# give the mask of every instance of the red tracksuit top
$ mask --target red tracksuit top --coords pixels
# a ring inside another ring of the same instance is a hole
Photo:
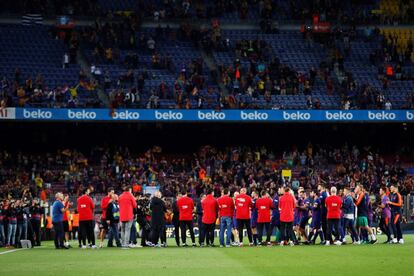
[[[235,200],[236,210],[236,219],[250,219],[250,209],[252,206],[252,201],[251,197],[245,194],[241,194],[237,196],[236,196]]]
[[[233,199],[228,196],[225,195],[217,199],[217,201],[219,209],[219,217],[228,217],[233,218],[234,212],[234,204]]]
[[[84,221],[93,220],[94,218],[94,205],[93,201],[91,197],[87,195],[83,195],[79,197],[77,201],[77,208],[79,216],[79,221]]]
[[[294,197],[294,196],[289,193],[285,193],[284,195],[280,197],[279,201],[280,219],[281,222],[293,222],[294,218],[294,212],[296,201]]]
[[[120,196],[118,201],[119,205],[120,219],[121,222],[125,222],[132,221],[134,217],[134,209],[137,208],[137,204],[135,199],[133,195],[128,191],[124,191]]]
[[[258,223],[266,223],[270,222],[271,215],[271,210],[273,207],[273,201],[269,198],[265,197],[267,198],[261,198],[256,200],[256,208],[258,212]]]
[[[177,202],[177,206],[179,210],[179,220],[182,221],[192,221],[192,215],[194,208],[194,202],[191,198],[187,196],[182,196]]]
[[[211,195],[207,195],[205,199],[201,202],[203,213],[202,219],[202,223],[208,224],[212,224],[216,222],[218,207],[217,200],[210,194]]]

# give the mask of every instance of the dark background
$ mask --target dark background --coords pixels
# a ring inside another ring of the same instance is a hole
[[[310,142],[315,145],[328,146],[339,146],[345,144],[363,146],[370,145],[384,153],[398,152],[405,148],[414,146],[414,125],[408,124],[305,124],[298,123],[294,124],[224,123],[209,124],[205,123],[69,123],[57,122],[53,123],[13,122],[0,122],[0,149],[29,151],[36,152],[53,151],[60,148],[75,148],[81,150],[87,150],[96,145],[126,146],[135,151],[143,151],[155,145],[161,146],[164,152],[181,153],[192,153],[202,145],[208,144],[219,147],[244,145],[253,147],[262,145],[269,146],[276,150],[282,150],[289,149],[293,146],[304,147]]]

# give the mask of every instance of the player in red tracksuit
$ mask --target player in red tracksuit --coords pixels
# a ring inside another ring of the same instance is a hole
[[[270,241],[271,235],[271,229],[270,225],[271,217],[271,211],[274,207],[273,206],[273,202],[265,190],[264,189],[261,193],[261,198],[257,199],[256,202],[256,208],[258,212],[258,236],[259,246],[262,242],[263,231],[265,228],[266,232],[266,241],[267,245],[271,245]]]
[[[218,206],[217,201],[214,197],[214,192],[212,189],[208,189],[206,197],[201,203],[203,213],[202,218],[202,222],[204,227],[204,231],[202,232],[202,236],[200,240],[200,246],[204,246],[204,240],[206,240],[206,246],[214,246],[214,237],[215,223],[217,218]]]
[[[326,198],[325,203],[327,210],[327,230],[326,243],[325,245],[329,246],[332,240],[331,234],[333,229],[335,231],[335,245],[342,245],[342,241],[340,241],[340,236],[339,225],[341,216],[342,198],[337,195],[337,191],[336,187],[331,187],[330,191],[331,195]]]
[[[182,244],[183,247],[187,247],[186,240],[186,229],[189,229],[192,242],[194,248],[196,246],[193,225],[193,220],[194,202],[191,198],[187,196],[187,192],[183,190],[182,195],[182,197],[178,200],[177,201],[177,206],[179,210],[179,217],[181,234]]]
[[[279,201],[280,219],[281,227],[280,232],[281,230],[281,236],[280,245],[282,246],[290,240],[290,245],[293,246],[296,241],[295,235],[293,231],[294,211],[296,205],[296,201],[294,197],[290,192],[290,188],[285,187],[283,196],[280,197]]]
[[[237,223],[240,242],[240,246],[243,246],[243,231],[244,227],[246,228],[248,236],[250,246],[253,246],[252,239],[252,232],[250,224],[250,210],[252,206],[252,200],[250,196],[246,195],[246,189],[242,188],[239,195],[235,197],[236,215]]]
[[[101,207],[102,213],[101,218],[100,231],[99,235],[100,239],[100,243],[99,247],[102,248],[103,246],[103,242],[105,238],[107,232],[109,228],[109,225],[107,224],[106,217],[106,210],[108,206],[112,201],[112,198],[114,193],[114,189],[112,188],[108,188],[107,192],[107,196],[103,197],[101,201]]]
[[[88,239],[88,243],[91,248],[95,249],[96,247],[95,243],[94,226],[94,204],[92,199],[89,195],[90,191],[88,187],[84,192],[83,195],[78,198],[77,203],[77,208],[79,215],[79,224],[82,244],[82,248],[86,248],[86,238]]]
[[[130,235],[132,226],[134,219],[134,212],[137,208],[137,203],[134,197],[131,192],[132,188],[129,186],[124,186],[124,191],[120,196],[118,200],[119,204],[120,219],[121,225],[121,231],[122,247],[124,248],[135,247],[130,241]]]

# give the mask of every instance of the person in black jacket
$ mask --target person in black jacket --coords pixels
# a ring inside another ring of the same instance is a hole
[[[120,217],[119,213],[118,196],[115,194],[112,195],[112,200],[108,205],[106,211],[106,221],[109,226],[108,248],[109,247],[113,247],[113,239],[115,239],[117,247],[122,247],[121,244],[119,237],[119,217]]]
[[[148,198],[145,196],[139,196],[138,200],[137,201],[137,221],[140,227],[141,231],[141,245],[142,247],[151,246],[152,244],[150,240],[150,236],[151,226],[147,219],[149,215],[149,210],[148,208],[150,203]]]
[[[152,199],[150,205],[150,209],[152,213],[151,219],[152,233],[152,244],[157,247],[161,247],[161,245],[158,241],[160,237],[161,237],[165,227],[165,217],[166,207],[164,202],[161,198],[161,192],[157,191]]]
[[[30,216],[31,214],[30,222],[33,230],[34,238],[34,239],[37,242],[33,245],[40,246],[41,244],[41,220],[43,213],[43,209],[40,205],[38,199],[34,199],[32,202],[32,206],[30,208]]]
[[[180,226],[179,219],[179,210],[177,206],[177,201],[180,199],[181,195],[182,194],[178,194],[176,199],[173,201],[172,205],[172,209],[173,213],[172,222],[174,226],[174,232],[176,244],[179,248],[180,244],[180,238],[179,234],[180,230],[179,224]]]

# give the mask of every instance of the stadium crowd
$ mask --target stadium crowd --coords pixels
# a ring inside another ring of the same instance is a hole
[[[18,241],[29,236],[33,239],[32,244],[40,244],[36,212],[48,201],[50,195],[58,190],[83,199],[73,205],[60,192],[56,196],[57,201],[62,203],[53,207],[50,222],[67,221],[73,216],[65,211],[77,210],[81,221],[89,221],[79,226],[81,246],[86,246],[83,238],[87,237],[93,247],[94,212],[95,200],[91,200],[89,193],[101,194],[109,190],[108,204],[110,199],[116,202],[115,192],[125,191],[118,199],[121,213],[120,221],[124,223],[124,198],[132,209],[127,214],[128,221],[134,217],[140,225],[143,246],[158,243],[150,237],[165,237],[164,216],[151,216],[153,212],[150,202],[156,200],[142,194],[144,185],[159,186],[158,202],[154,203],[156,212],[174,213],[172,198],[182,197],[200,204],[196,211],[199,227],[206,221],[208,234],[211,239],[212,211],[206,211],[207,219],[203,221],[204,210],[202,198],[207,194],[208,202],[216,202],[212,195],[219,197],[223,194],[235,197],[235,213],[245,212],[239,219],[250,218],[250,208],[262,210],[253,203],[243,209],[238,200],[237,194],[247,194],[254,199],[280,196],[285,193],[295,192],[293,211],[296,207],[296,226],[301,224],[297,216],[310,218],[315,200],[326,193],[337,194],[344,198],[343,218],[346,218],[344,208],[348,208],[345,199],[348,194],[356,205],[371,203],[373,212],[359,214],[367,217],[369,224],[373,222],[375,209],[382,206],[380,199],[384,194],[405,195],[413,191],[414,181],[413,176],[407,176],[402,166],[403,162],[399,156],[382,156],[368,148],[347,147],[327,149],[310,145],[302,151],[294,148],[279,155],[266,148],[229,148],[221,150],[205,145],[193,157],[164,155],[161,148],[155,147],[140,155],[132,154],[126,147],[112,151],[108,148],[95,147],[88,156],[74,150],[62,150],[55,154],[31,155],[21,153],[13,154],[3,150],[0,156],[1,163],[0,176],[0,191],[2,202],[2,224],[5,234],[1,243],[9,246],[18,245]],[[389,220],[388,208],[383,212],[388,220],[399,222],[403,219],[400,212],[402,202],[400,195],[391,199],[396,205],[390,205],[394,220]],[[317,225],[310,237],[305,237],[303,231],[308,219],[303,219],[301,227],[296,227],[296,232],[301,234],[304,241],[312,241],[314,234],[321,233]],[[68,227],[62,225],[66,243],[61,245],[61,224],[55,226],[59,238],[57,247],[67,247],[69,238]],[[190,213],[183,211],[167,217],[167,221],[174,224],[174,219],[192,217],[193,207],[189,205]],[[273,199],[273,205],[267,206],[261,218],[270,218],[270,211],[275,217],[280,208]],[[125,235],[133,225],[123,223],[124,246],[129,244]],[[336,240],[344,238],[343,227],[335,230]],[[247,228],[249,233],[250,222],[243,221],[232,224]],[[292,176],[282,177],[282,169],[293,169]],[[324,200],[315,210],[326,214]],[[106,212],[104,201],[101,205],[104,217],[114,215]],[[83,205],[87,206],[88,212],[85,220],[82,211]],[[47,220],[42,211],[42,226],[47,225]],[[324,225],[322,240],[329,235]],[[391,223],[395,239],[400,239],[394,227]],[[137,229],[133,229],[132,239],[135,243]],[[352,233],[353,241],[360,241],[359,237]],[[358,212],[365,212],[365,206],[357,208]],[[292,225],[285,225],[282,231],[290,229]],[[362,218],[358,225],[367,226]],[[188,220],[184,227],[193,228]],[[289,233],[292,243],[297,240]],[[100,226],[108,231],[105,222]],[[345,209],[351,214],[354,209]],[[177,231],[181,224],[175,224]],[[268,230],[268,224],[262,226]],[[161,199],[168,199],[163,204]]]

